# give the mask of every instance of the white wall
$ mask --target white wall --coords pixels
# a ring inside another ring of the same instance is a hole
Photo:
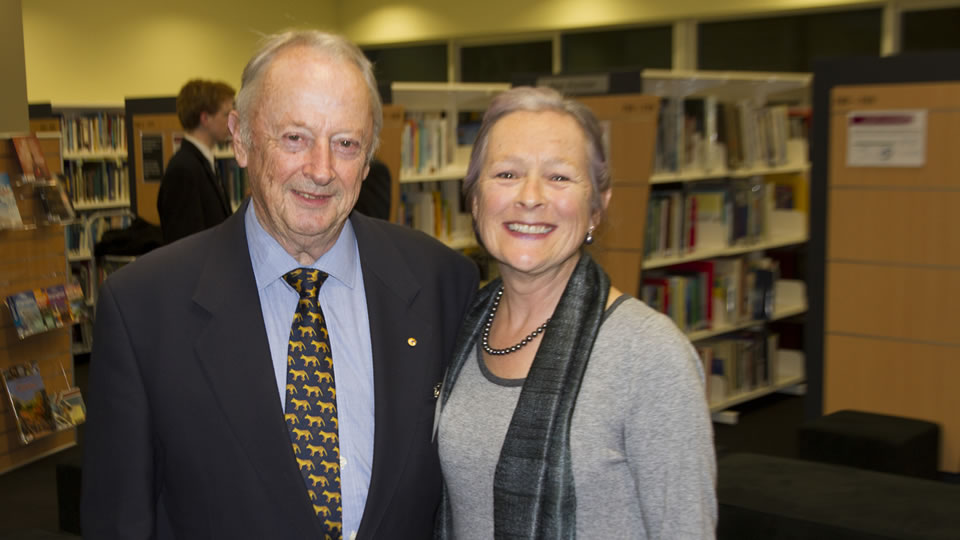
[[[165,0],[144,3],[138,0],[29,0],[23,3],[23,27],[25,47],[27,90],[30,102],[51,102],[55,105],[122,104],[124,97],[174,96],[184,81],[194,77],[221,79],[238,87],[242,67],[255,48],[258,36],[291,27],[313,27],[338,31],[362,45],[501,36],[582,28],[665,23],[688,19],[738,18],[810,10],[857,8],[887,5],[902,8],[943,4],[957,5],[960,0],[901,0],[882,2],[863,0],[362,0]]]
[[[28,95],[30,102],[50,102],[55,105],[122,104],[125,97],[174,96],[188,79],[198,77],[223,80],[238,88],[242,69],[262,35],[293,27],[311,27],[336,30],[336,0],[279,0],[242,2],[222,0],[162,0],[158,1],[120,0],[28,0],[23,3],[23,23]]]
[[[480,1],[438,0],[348,0],[340,3],[340,30],[359,44],[373,44],[548,31],[554,30],[650,23],[660,23],[692,18],[713,18],[867,4],[876,5],[881,3],[862,0],[484,0]]]

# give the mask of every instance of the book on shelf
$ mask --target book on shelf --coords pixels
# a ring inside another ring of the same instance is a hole
[[[124,124],[124,114],[98,111],[88,113],[68,114],[64,115],[61,125],[61,139],[65,153],[71,153],[114,152],[121,155],[126,153],[127,145]]]
[[[129,201],[130,197],[129,178],[127,166],[108,161],[96,161],[98,162],[65,163],[67,188],[75,204],[80,205],[89,205],[115,202],[120,203]]]
[[[5,172],[0,172],[0,229],[20,228],[23,224],[17,204],[17,200],[10,181],[9,175]]]
[[[683,192],[679,190],[658,190],[651,193],[650,200],[648,204],[646,235],[644,246],[646,256],[679,256],[694,249],[696,230],[691,226],[696,220],[690,217],[696,210],[691,201],[686,200]]]
[[[15,149],[23,174],[24,181],[31,182],[50,178],[50,172],[43,155],[39,140],[35,134],[23,136],[16,136],[12,138]]]
[[[689,268],[687,270],[653,271],[645,274],[641,286],[641,299],[650,306],[670,317],[681,331],[688,332],[710,328],[712,324],[712,286],[708,271],[695,271]]]
[[[22,291],[7,296],[5,302],[8,308],[20,339],[77,322],[86,318],[86,307],[82,300],[82,292],[78,291],[75,284],[69,285],[55,285],[51,287]]]
[[[21,339],[34,334],[46,331],[47,327],[36,298],[32,290],[15,293],[6,297],[6,303],[10,313],[19,338]]]
[[[458,111],[457,117],[456,140],[458,146],[472,146],[477,138],[482,123],[483,111]]]
[[[86,419],[86,410],[80,388],[72,387],[57,393],[52,401],[51,411],[56,429],[59,430],[67,429],[84,423]]]
[[[770,236],[768,215],[771,210],[768,194],[768,184],[758,177],[717,182],[701,182],[694,184],[686,184],[683,189],[652,190],[648,204],[644,249],[645,257],[677,257],[702,249],[715,249],[754,244]]]
[[[695,185],[686,192],[687,199],[692,201],[692,210],[689,216],[691,223],[688,227],[693,231],[692,236],[691,247],[700,248],[716,248],[725,247],[728,243],[729,234],[727,217],[732,211],[728,206],[732,203],[728,199],[728,186],[712,187],[708,184]]]
[[[771,207],[776,210],[793,210],[805,213],[809,211],[809,183],[805,175],[793,173],[766,176],[764,180],[768,185],[767,190],[772,202]]]
[[[48,222],[61,222],[73,220],[76,216],[72,202],[67,192],[64,181],[61,175],[57,175],[56,177],[36,183],[35,186],[36,193],[40,200]]]
[[[790,160],[788,145],[790,138],[802,138],[807,131],[796,128],[802,121],[792,121],[790,109],[784,105],[761,105],[752,100],[721,102],[714,96],[681,98],[667,97],[662,99],[659,113],[654,166],[654,173],[683,173],[720,174],[732,171],[761,167],[777,167],[787,165]]]
[[[66,236],[66,245],[68,252],[75,254],[90,254],[89,245],[86,238],[86,229],[83,223],[75,223],[67,224],[65,228]]]
[[[406,116],[401,135],[401,171],[407,175],[430,174],[439,172],[451,163],[454,153],[451,147],[451,140],[449,136],[449,123],[445,112],[408,112]]]
[[[701,330],[720,330],[750,321],[764,321],[773,317],[776,304],[776,284],[779,278],[777,261],[759,254],[749,254],[740,256],[690,262],[643,272],[640,290],[641,299],[652,308],[670,317],[681,331],[690,332]]]
[[[63,285],[66,298],[71,323],[83,321],[89,319],[90,315],[88,307],[85,301],[85,294],[80,284],[72,281],[64,286]]]
[[[132,215],[120,215],[108,216],[86,221],[82,223],[73,223],[66,225],[66,245],[69,252],[76,256],[92,257],[96,255],[95,250],[96,246],[102,239],[105,232],[112,230],[128,228],[133,222]],[[85,283],[84,279],[79,279],[80,283]]]
[[[89,292],[91,281],[90,266],[86,264],[78,264],[70,266],[71,276],[71,283],[79,286],[83,297],[89,297],[90,291]]]
[[[47,311],[49,312],[55,327],[60,327],[73,322],[73,316],[71,313],[71,306],[67,296],[65,285],[56,285],[45,289],[47,300]]]
[[[414,184],[404,184],[401,196],[400,215],[404,224],[438,238],[447,239],[467,237],[473,234],[470,214],[463,209],[460,181],[442,181],[440,182],[425,182]]]
[[[22,443],[27,444],[40,437],[53,433],[56,429],[50,403],[44,383],[36,363],[11,366],[0,371],[0,375],[9,398],[15,419],[19,437]]]
[[[713,405],[735,396],[774,384],[778,380],[777,357],[777,335],[763,330],[740,332],[734,335],[698,343],[696,349],[704,365],[707,382],[708,403]]]

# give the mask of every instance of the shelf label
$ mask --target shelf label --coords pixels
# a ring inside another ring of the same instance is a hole
[[[927,132],[927,110],[872,110],[870,111],[852,111],[847,114],[847,167],[921,167],[925,165],[926,138]]]
[[[164,163],[163,158],[163,135],[159,133],[155,134],[141,133],[142,174],[144,182],[159,182],[162,180]]]

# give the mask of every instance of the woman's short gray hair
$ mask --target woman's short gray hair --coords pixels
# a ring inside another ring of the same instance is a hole
[[[463,182],[463,190],[469,207],[477,194],[478,180],[486,158],[490,132],[497,122],[511,113],[523,111],[533,112],[550,111],[568,115],[576,121],[583,131],[587,144],[588,170],[592,186],[591,201],[591,211],[603,213],[603,193],[610,189],[610,175],[603,140],[603,132],[598,121],[588,107],[574,100],[565,98],[556,90],[546,87],[516,87],[498,94],[491,102],[483,117],[481,126],[473,147],[467,172]]]
[[[332,58],[352,63],[360,70],[367,87],[373,124],[372,138],[366,156],[368,162],[372,159],[379,145],[379,136],[383,121],[382,105],[371,63],[357,46],[342,36],[317,30],[293,30],[266,37],[260,48],[249,61],[243,71],[241,85],[234,104],[238,114],[238,125],[243,144],[249,146],[252,140],[251,123],[253,119],[254,109],[260,98],[263,76],[268,67],[281,51],[288,48],[301,46],[311,48]]]

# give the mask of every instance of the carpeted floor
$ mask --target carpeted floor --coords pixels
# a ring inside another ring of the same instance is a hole
[[[56,483],[56,466],[61,463],[79,463],[80,459],[83,431],[79,430],[80,445],[12,471],[0,476],[0,540],[43,540],[61,538],[78,538],[59,531]],[[744,451],[786,457],[795,457],[796,432],[803,418],[803,397],[772,395],[738,407],[740,415],[738,425],[714,424],[715,436],[718,453]],[[76,369],[78,386],[84,391],[88,364],[80,362]]]

